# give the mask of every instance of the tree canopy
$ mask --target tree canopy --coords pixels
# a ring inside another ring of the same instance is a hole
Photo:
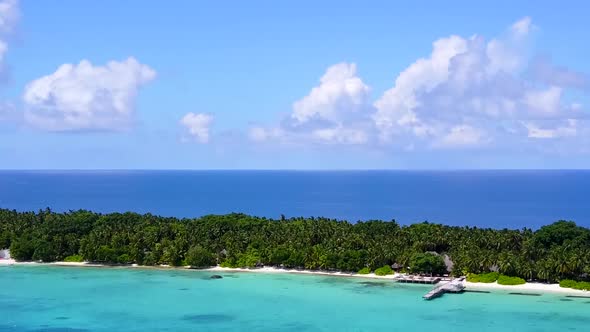
[[[584,280],[590,273],[590,231],[571,222],[560,221],[536,230],[485,229],[474,227],[454,227],[424,222],[403,227],[394,221],[372,221],[352,223],[324,218],[281,218],[277,220],[250,216],[243,214],[212,215],[191,219],[168,218],[149,214],[123,213],[101,214],[83,210],[57,214],[48,209],[35,212],[22,212],[0,209],[0,247],[10,248],[12,256],[17,260],[58,261],[77,255],[88,261],[119,264],[159,265],[190,265],[201,267],[218,264],[233,267],[277,266],[318,270],[358,271],[364,268],[372,270],[394,264],[414,272],[440,274],[447,270],[441,255],[447,255],[453,263],[453,274],[458,275],[496,271],[504,275],[518,277],[528,280],[556,281],[565,279]]]

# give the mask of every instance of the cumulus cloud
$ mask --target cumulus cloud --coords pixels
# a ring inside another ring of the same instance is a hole
[[[195,113],[189,112],[180,120],[180,124],[187,130],[189,137],[195,140],[200,143],[208,143],[210,139],[210,126],[213,121],[213,116],[209,114],[201,113]]]
[[[560,76],[552,81],[555,85],[542,85],[527,80],[520,75],[527,65],[526,53],[523,49],[528,35],[532,30],[532,20],[527,17],[515,22],[503,37],[486,41],[481,35],[468,38],[453,36],[437,40],[429,57],[420,59],[399,74],[393,87],[384,93],[375,103],[377,111],[373,117],[382,141],[389,142],[420,140],[435,147],[461,146],[485,143],[503,136],[532,131],[538,136],[540,132],[534,130],[530,121],[541,118],[555,118],[554,123],[545,122],[546,130],[572,133],[563,129],[561,121],[580,116],[564,100],[562,83],[570,78],[564,78],[563,71],[544,72],[546,76]],[[529,125],[524,132],[522,126],[525,121]],[[551,81],[546,77],[545,83]]]
[[[370,89],[360,78],[356,76],[356,65],[347,63],[339,63],[328,68],[326,72],[320,79],[320,84],[312,89],[309,94],[300,100],[294,103],[291,117],[299,123],[304,123],[316,118],[335,122],[342,121],[348,113],[361,112],[368,102],[368,98]]]
[[[259,126],[250,128],[249,137],[253,140],[259,142],[277,141],[282,142],[305,142],[327,144],[362,144],[368,141],[367,127],[372,126],[369,115],[372,108],[370,104],[370,87],[363,82],[361,78],[357,76],[357,68],[355,63],[339,63],[329,67],[320,79],[319,84],[315,87],[305,96],[293,104],[293,109],[289,116],[283,120],[279,126],[265,128]]]
[[[426,130],[418,117],[418,112],[421,102],[419,93],[427,93],[440,84],[448,80],[449,76],[449,69],[452,59],[459,54],[465,54],[469,42],[457,35],[435,41],[433,45],[433,51],[430,57],[419,59],[397,76],[394,87],[385,92],[382,97],[375,102],[376,112],[373,116],[376,125],[383,134],[383,139],[388,139],[387,136],[401,131],[422,132]],[[458,76],[472,74],[468,71],[463,73],[457,71]]]
[[[412,150],[487,147],[512,147],[517,144],[531,144],[541,138],[549,139],[574,137],[589,132],[583,105],[567,98],[569,88],[587,89],[588,76],[552,64],[544,58],[536,58],[531,63],[529,53],[531,35],[536,29],[530,17],[524,17],[509,26],[499,37],[488,39],[478,35],[467,37],[453,35],[435,40],[430,54],[415,61],[397,75],[393,85],[374,101],[370,102],[370,88],[357,74],[356,64],[340,63],[329,67],[309,94],[294,103],[292,113],[276,126],[250,128],[249,137],[255,142],[353,144],[369,144],[388,149]]]
[[[63,64],[54,73],[37,79],[27,84],[22,98],[25,106],[24,120],[32,126],[52,131],[91,130],[119,130],[128,128],[133,121],[133,117],[135,110],[135,101],[140,87],[154,79],[157,73],[151,68],[131,57],[123,61],[112,61],[103,66],[96,66],[86,60],[82,60],[79,64]]]

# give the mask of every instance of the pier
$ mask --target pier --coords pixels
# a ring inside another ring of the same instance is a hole
[[[431,300],[440,296],[446,293],[460,293],[464,291],[465,287],[463,283],[464,278],[458,278],[446,283],[437,286],[422,297],[426,300]]]
[[[441,281],[441,277],[425,277],[409,275],[410,276],[401,275],[403,276],[397,276],[395,279],[396,282],[403,283],[428,284],[436,284]]]

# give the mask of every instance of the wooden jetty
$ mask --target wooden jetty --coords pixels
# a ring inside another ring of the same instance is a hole
[[[463,283],[464,278],[458,278],[446,283],[437,286],[422,297],[426,300],[431,300],[440,296],[446,293],[460,293],[464,291],[465,287]]]
[[[407,276],[403,275],[395,278],[395,281],[402,283],[406,283],[425,284],[436,284],[441,281],[441,278],[437,277],[429,277],[411,276],[413,275]]]

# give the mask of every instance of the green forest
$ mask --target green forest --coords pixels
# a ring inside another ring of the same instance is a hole
[[[86,261],[111,264],[124,264],[190,266],[197,268],[218,265],[232,267],[272,266],[316,270],[334,270],[366,273],[377,270],[381,274],[392,265],[413,273],[444,274],[449,266],[447,256],[452,262],[451,275],[483,274],[492,271],[508,276],[540,281],[587,280],[590,273],[590,230],[569,221],[559,221],[534,231],[530,229],[514,230],[448,226],[426,222],[403,226],[393,221],[371,221],[352,223],[322,218],[281,218],[277,220],[250,216],[243,214],[211,215],[193,219],[181,219],[134,213],[117,213],[101,214],[83,210],[57,214],[48,209],[37,212],[21,212],[0,208],[0,248],[10,248],[12,257],[20,261]]]

